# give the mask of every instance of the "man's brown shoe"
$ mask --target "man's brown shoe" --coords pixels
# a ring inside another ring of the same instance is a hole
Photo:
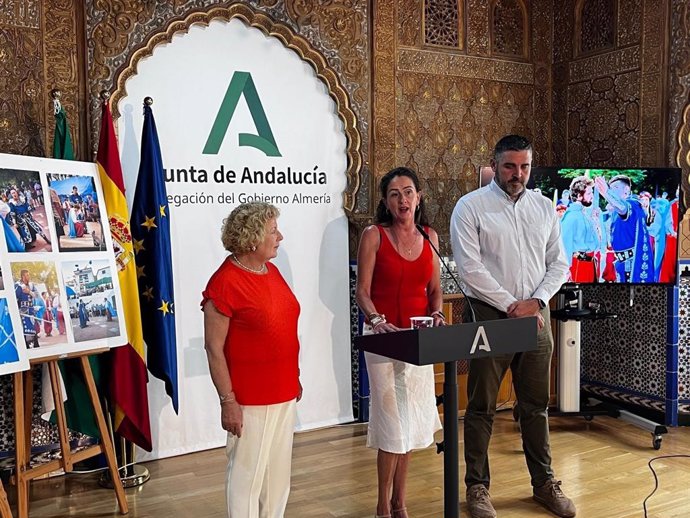
[[[488,490],[483,484],[476,484],[469,487],[466,492],[467,506],[471,518],[496,518],[496,512],[491,502]]]
[[[541,486],[533,488],[533,498],[553,513],[562,518],[572,518],[576,516],[576,509],[574,503],[561,491],[561,481],[557,481],[550,479]]]

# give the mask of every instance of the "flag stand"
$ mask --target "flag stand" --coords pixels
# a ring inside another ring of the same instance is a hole
[[[28,518],[29,500],[29,484],[31,480],[61,468],[67,473],[71,471],[75,463],[104,453],[112,479],[116,497],[121,514],[128,514],[128,506],[122,483],[120,481],[114,450],[98,395],[89,360],[89,355],[102,353],[106,349],[100,349],[65,355],[50,357],[32,361],[32,365],[46,363],[48,367],[57,418],[57,424],[62,455],[60,459],[54,460],[36,467],[30,468],[31,415],[33,382],[31,370],[14,374],[16,465],[15,477],[16,481],[18,518]],[[100,443],[79,451],[72,452],[69,443],[65,411],[60,382],[58,359],[79,358],[101,438]]]
[[[123,467],[119,469],[120,481],[124,488],[129,488],[141,486],[150,479],[150,475],[149,471],[146,467],[136,464],[135,455],[135,444],[121,437],[120,436],[118,450],[120,460]],[[99,485],[106,488],[110,489],[114,488],[112,477],[109,471],[105,471],[99,479]]]
[[[113,443],[116,455],[116,459],[121,466],[118,470],[119,476],[121,483],[125,489],[135,487],[142,485],[150,479],[150,472],[146,467],[136,464],[135,450],[137,445],[114,432],[113,414],[108,405],[108,401],[104,399],[105,413],[110,437]],[[104,471],[100,477],[98,482],[101,487],[112,489],[114,488],[111,475],[109,471]]]

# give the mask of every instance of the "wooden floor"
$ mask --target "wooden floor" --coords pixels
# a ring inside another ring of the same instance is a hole
[[[651,435],[629,424],[608,417],[597,417],[592,423],[580,418],[551,418],[553,466],[565,492],[576,502],[579,518],[614,518],[643,517],[643,499],[654,489],[654,478],[647,465],[649,460],[658,455],[690,454],[690,428],[669,429],[659,452],[652,449]],[[295,441],[292,490],[285,518],[360,518],[373,516],[376,498],[375,452],[365,447],[366,425],[355,424],[298,434]],[[147,463],[152,479],[142,487],[127,490],[131,518],[224,518],[224,449],[218,449]],[[492,473],[491,493],[499,518],[552,516],[533,502],[518,431],[509,412],[500,412],[497,418],[491,449]],[[87,518],[119,517],[113,492],[97,486],[97,475],[70,475],[32,482],[31,518],[76,516]],[[413,454],[410,470],[408,509],[411,518],[443,517],[443,477],[442,460],[433,447]],[[659,477],[659,488],[648,504],[648,518],[690,518],[690,458],[659,459],[654,464]],[[461,516],[467,517],[462,490]],[[7,489],[12,498],[13,487]],[[461,462],[461,480],[464,468]]]

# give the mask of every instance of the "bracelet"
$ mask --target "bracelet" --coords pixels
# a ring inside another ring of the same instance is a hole
[[[385,315],[383,315],[376,313],[371,313],[367,318],[368,321],[372,328],[374,328],[379,325],[386,322],[386,320]]]
[[[429,315],[433,317],[436,316],[438,316],[441,320],[445,321],[446,319],[445,314],[440,310],[436,310]]]
[[[221,405],[227,403],[232,403],[236,402],[235,393],[232,391],[227,394],[221,395],[219,396],[220,402]]]

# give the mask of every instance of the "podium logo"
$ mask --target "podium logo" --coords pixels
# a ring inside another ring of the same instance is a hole
[[[239,145],[253,147],[263,152],[266,156],[275,157],[282,156],[278,148],[250,72],[238,72],[234,73],[220,107],[204,148],[202,154],[217,154],[224,139],[240,98],[243,94],[258,134],[239,133]]]
[[[470,354],[474,354],[477,349],[487,352],[491,352],[491,348],[485,331],[483,326],[479,326],[476,333],[471,350],[470,349]]]

